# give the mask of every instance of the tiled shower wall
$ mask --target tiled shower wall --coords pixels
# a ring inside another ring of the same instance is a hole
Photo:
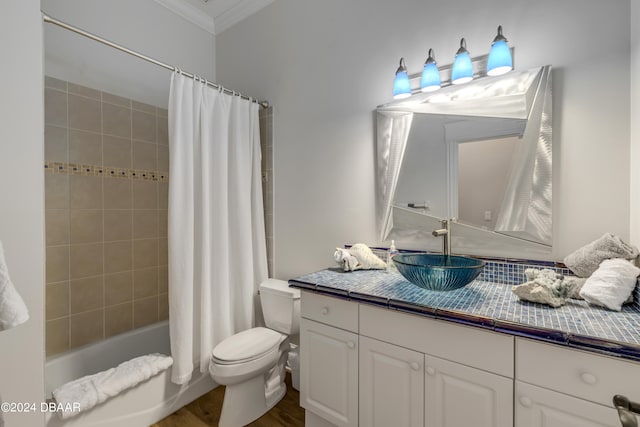
[[[45,81],[45,113],[46,283],[46,351],[49,356],[168,318],[167,257],[167,205],[169,160],[167,122],[167,110],[110,94],[47,77]]]
[[[262,158],[262,171],[263,193],[264,213],[266,237],[268,268],[269,270],[269,277],[272,277],[274,269],[274,260],[273,219],[273,106],[265,109],[261,107],[260,111],[259,118]]]

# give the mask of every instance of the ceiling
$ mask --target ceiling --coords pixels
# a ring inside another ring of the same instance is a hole
[[[158,3],[209,32],[213,34],[219,34],[230,27],[263,8],[275,0],[210,0],[206,1],[202,0],[154,0]]]

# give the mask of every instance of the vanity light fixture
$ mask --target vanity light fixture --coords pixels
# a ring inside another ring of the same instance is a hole
[[[507,39],[503,36],[501,24],[497,29],[497,34],[493,41],[487,64],[487,75],[492,76],[496,76],[504,74],[512,70],[513,66],[511,52],[507,44]]]
[[[466,48],[466,42],[463,37],[460,42],[460,47],[457,52],[453,65],[451,83],[454,84],[462,84],[473,80],[473,68],[471,59],[469,53]]]
[[[431,92],[440,89],[441,85],[441,80],[440,73],[438,69],[436,61],[435,61],[433,49],[429,48],[428,57],[424,65],[422,74],[421,79],[421,92]]]
[[[406,98],[411,96],[411,87],[407,70],[404,60],[404,58],[400,58],[400,64],[396,72],[393,88],[393,99],[399,99]]]

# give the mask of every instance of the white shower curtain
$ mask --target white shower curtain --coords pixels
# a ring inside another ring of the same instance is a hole
[[[172,75],[169,105],[169,133],[170,155],[168,232],[169,248],[169,290],[171,350],[173,355],[172,382],[185,385],[190,379],[195,366],[199,365],[201,373],[208,371],[212,348],[227,336],[254,326],[254,301],[259,283],[268,277],[262,195],[258,105],[236,96],[227,95],[177,71]]]

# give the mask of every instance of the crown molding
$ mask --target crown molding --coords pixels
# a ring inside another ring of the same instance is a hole
[[[215,27],[218,34],[224,31],[240,21],[262,9],[274,1],[275,0],[243,0],[235,6],[215,18]]]
[[[182,0],[154,0],[154,1],[178,15],[208,32],[215,35],[216,33],[216,27],[213,18],[208,15],[197,8]]]

